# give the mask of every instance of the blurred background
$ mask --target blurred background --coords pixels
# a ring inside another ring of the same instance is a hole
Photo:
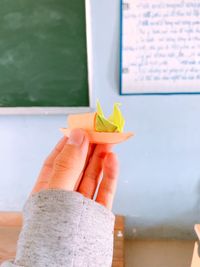
[[[200,95],[166,95],[136,96],[120,96],[119,91],[119,38],[120,10],[119,1],[113,0],[91,0],[92,26],[92,46],[93,68],[92,101],[93,107],[98,97],[107,115],[110,113],[114,102],[122,103],[122,111],[126,120],[125,131],[131,131],[135,132],[135,137],[115,147],[117,153],[119,157],[121,168],[117,192],[114,205],[114,212],[125,216],[125,239],[164,239],[193,240],[195,237],[193,228],[195,223],[200,222],[200,116]],[[59,131],[59,127],[66,127],[67,115],[39,115],[35,116],[27,115],[18,116],[0,116],[0,179],[1,183],[0,190],[0,211],[20,211],[32,188],[44,159],[62,135]],[[159,265],[150,265],[154,267]]]

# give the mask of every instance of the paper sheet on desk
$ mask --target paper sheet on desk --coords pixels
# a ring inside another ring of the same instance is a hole
[[[159,93],[200,92],[200,2],[193,0],[124,0],[122,4],[122,77],[122,93]]]

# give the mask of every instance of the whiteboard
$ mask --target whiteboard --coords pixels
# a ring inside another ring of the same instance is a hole
[[[190,0],[125,0],[121,0],[121,47],[120,80],[120,90],[121,94],[168,94],[191,93],[200,93],[200,1]]]

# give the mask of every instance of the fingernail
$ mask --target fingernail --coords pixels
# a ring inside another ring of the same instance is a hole
[[[83,142],[85,135],[83,131],[79,129],[75,129],[71,131],[70,136],[67,143],[70,144],[78,146],[80,146]]]

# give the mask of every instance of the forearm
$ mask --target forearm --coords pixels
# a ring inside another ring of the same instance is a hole
[[[33,195],[27,202],[24,209],[24,224],[19,239],[16,257],[14,263],[4,263],[1,267],[12,266],[41,267],[47,266],[50,267],[73,267],[110,267],[112,262],[113,242],[114,215],[108,210],[99,204],[91,200],[84,197],[80,193],[58,190],[47,190]]]

